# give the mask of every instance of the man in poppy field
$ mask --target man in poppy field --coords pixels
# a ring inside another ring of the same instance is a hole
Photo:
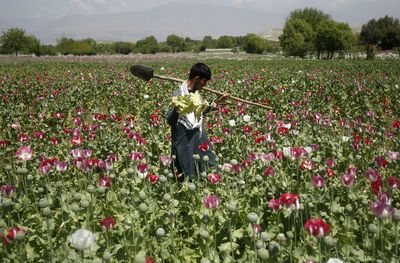
[[[208,66],[203,63],[196,63],[191,67],[188,78],[172,93],[172,103],[166,118],[168,123],[171,127],[172,145],[171,150],[171,154],[174,158],[172,164],[172,168],[179,181],[183,181],[186,177],[190,182],[196,174],[197,175],[208,168],[216,165],[216,158],[206,132],[203,122],[203,115],[213,109],[220,101],[226,97],[225,94],[216,99],[211,105],[200,96],[199,92],[207,83],[211,78],[211,72]]]

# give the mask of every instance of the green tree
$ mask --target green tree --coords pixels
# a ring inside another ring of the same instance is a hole
[[[287,20],[291,20],[300,19],[308,23],[315,32],[321,22],[331,19],[330,15],[327,14],[322,11],[315,8],[311,8],[307,7],[303,9],[297,9],[291,12]]]
[[[27,47],[29,43],[29,39],[24,30],[19,28],[12,28],[7,31],[8,32],[3,32],[2,37],[1,35],[0,41],[2,45],[2,49],[4,53],[15,53],[16,56],[25,48]]]
[[[125,42],[118,42],[114,43],[114,53],[121,54],[128,54],[132,52],[134,48],[134,44],[133,43]]]
[[[216,46],[216,40],[213,39],[212,36],[207,35],[206,37],[205,35],[201,43],[200,51],[204,51],[208,48],[215,48]]]
[[[254,34],[247,34],[244,41],[243,50],[247,52],[247,53],[258,54],[262,54],[266,47],[264,39],[261,38],[261,37]]]
[[[35,37],[36,36],[30,35],[32,36],[27,36],[27,42],[24,48],[24,51],[29,54],[35,54],[36,56],[40,56],[41,54],[41,45],[40,40]]]
[[[308,51],[312,51],[314,48],[314,32],[310,24],[305,21],[301,19],[295,18],[297,19],[290,19],[286,21],[283,31],[283,33],[279,38],[280,43],[282,48],[286,55],[293,56],[298,56],[304,58]]]
[[[183,51],[185,47],[185,42],[183,38],[178,36],[174,34],[167,36],[167,41],[166,41],[168,46],[169,46],[173,53],[181,51]]]
[[[158,42],[154,36],[150,36],[136,42],[136,48],[139,53],[146,54],[152,54],[156,53],[159,49],[158,44]]]
[[[75,42],[74,40],[70,38],[62,37],[61,39],[57,40],[57,42],[56,49],[63,55],[68,55],[73,53],[74,46]]]
[[[222,36],[218,38],[217,43],[217,48],[234,48],[234,42],[232,37],[230,36]]]
[[[373,19],[369,20],[366,25],[362,25],[360,36],[360,43],[365,45],[367,53],[367,59],[373,59],[375,55],[375,50],[378,46],[382,49],[393,49],[400,46],[400,27],[399,20],[388,16],[386,16],[377,20]]]

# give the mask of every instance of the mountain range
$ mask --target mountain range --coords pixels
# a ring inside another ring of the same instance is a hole
[[[0,18],[0,30],[4,31],[11,27],[19,27],[24,29],[28,34],[32,34],[45,43],[53,44],[62,37],[66,37],[75,39],[92,38],[98,41],[136,41],[149,36],[154,36],[160,41],[164,41],[168,35],[175,34],[182,37],[187,37],[200,40],[207,35],[217,38],[223,35],[240,36],[249,33],[262,33],[268,32],[274,28],[282,28],[284,23],[282,20],[283,14],[274,13],[271,7],[271,12],[266,12],[242,8],[228,7],[197,3],[181,3],[175,2],[144,11],[137,11],[118,13],[108,13],[88,16],[78,15],[68,15],[54,19],[33,18],[15,21],[6,21]]]

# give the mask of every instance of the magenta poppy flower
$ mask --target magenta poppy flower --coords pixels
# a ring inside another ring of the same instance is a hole
[[[68,166],[68,162],[66,161],[58,161],[58,159],[55,163],[56,170],[60,172],[63,172],[67,170]]]
[[[271,177],[275,176],[275,171],[274,167],[270,166],[269,166],[265,168],[263,172],[263,175],[267,177]]]
[[[400,188],[400,179],[394,176],[392,176],[388,178],[387,182],[388,188],[393,189],[395,189]]]
[[[219,198],[215,195],[209,195],[204,198],[203,201],[204,206],[208,209],[216,209],[218,207],[219,203]]]
[[[141,163],[137,164],[137,169],[140,173],[144,173],[147,172],[148,166],[146,163]]]
[[[378,177],[380,177],[380,175],[378,171],[372,168],[368,168],[368,169],[364,174],[364,175],[370,182],[374,182],[378,180]]]
[[[321,238],[327,235],[330,231],[330,227],[328,224],[327,225],[323,219],[315,218],[311,218],[305,223],[304,227],[308,233],[318,238]]]
[[[387,202],[385,202],[381,200],[378,200],[373,203],[372,203],[371,207],[372,211],[376,217],[383,219],[385,219],[389,218],[393,215],[394,211],[394,208]]]
[[[104,177],[99,178],[98,182],[98,186],[101,187],[105,187],[107,188],[111,187],[111,183],[112,179],[111,177],[103,176]]]
[[[21,134],[18,138],[19,141],[22,142],[26,142],[30,140],[30,137],[26,134]]]
[[[34,131],[34,137],[37,139],[43,139],[45,137],[45,133],[40,131],[36,131],[38,130]]]
[[[20,147],[16,152],[16,157],[20,160],[25,160],[23,161],[31,160],[33,155],[33,150],[28,146],[22,146],[24,147]]]
[[[340,179],[342,182],[344,186],[348,187],[352,186],[356,182],[356,178],[355,175],[346,173],[340,177]]]
[[[388,165],[388,161],[382,156],[378,156],[376,157],[375,158],[375,162],[378,166],[379,167],[386,168]]]
[[[279,210],[281,207],[281,203],[280,198],[275,198],[277,199],[273,199],[269,200],[268,205],[268,207],[272,209],[273,210]]]
[[[133,161],[135,161],[142,160],[144,157],[144,153],[140,152],[133,152],[128,154],[128,158]]]
[[[112,216],[108,216],[104,218],[100,221],[100,223],[101,227],[105,230],[113,229],[116,224],[116,220]]]
[[[314,187],[316,187],[320,188],[324,186],[325,185],[325,181],[323,177],[319,175],[315,176],[313,176],[312,179],[312,183]]]
[[[10,196],[15,192],[16,188],[14,185],[2,185],[0,188],[0,193],[4,195],[5,196],[9,197]]]
[[[327,167],[332,168],[336,166],[336,163],[334,159],[327,159],[326,162]]]
[[[390,151],[389,150],[386,154],[387,158],[391,160],[396,160],[400,159],[400,152]]]
[[[220,182],[222,177],[220,177],[222,176],[216,173],[211,173],[209,174],[208,174],[207,178],[210,183],[212,184],[216,184]]]
[[[112,166],[112,163],[106,160],[107,161],[102,160],[98,160],[97,165],[97,166],[100,170],[105,171],[110,170]]]

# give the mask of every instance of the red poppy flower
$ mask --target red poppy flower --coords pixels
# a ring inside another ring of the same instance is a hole
[[[201,143],[198,147],[199,150],[203,152],[205,152],[209,150],[209,146],[207,142],[203,142],[205,143]]]
[[[295,209],[300,209],[299,196],[298,194],[286,193],[281,195],[280,200],[281,203],[286,205],[288,208],[292,207],[293,204]]]
[[[285,127],[280,127],[277,129],[277,133],[282,136],[286,135],[288,133],[289,129]]]
[[[305,223],[304,227],[308,233],[318,238],[320,238],[326,236],[330,231],[330,226],[324,222],[326,221],[322,220],[324,219],[312,218]]]
[[[116,225],[116,220],[112,216],[108,216],[104,218],[100,221],[100,223],[101,227],[106,230],[108,230],[112,228]]]
[[[159,176],[149,173],[148,173],[146,177],[147,177],[150,182],[154,184],[155,183],[159,181]]]
[[[15,226],[11,227],[7,234],[7,236],[6,236],[9,241],[15,241],[16,235],[16,234],[21,233],[25,233],[26,231],[25,229],[18,227]]]

